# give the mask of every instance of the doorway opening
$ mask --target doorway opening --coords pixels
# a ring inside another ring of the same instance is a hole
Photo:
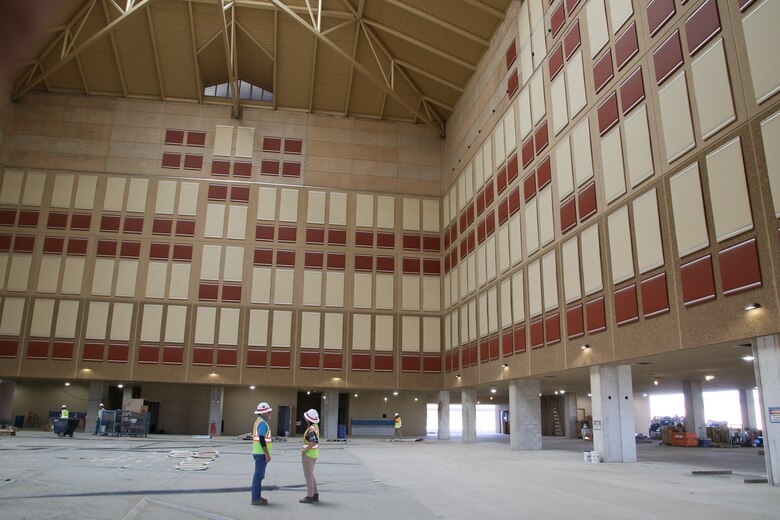
[[[476,433],[494,435],[502,432],[500,419],[497,405],[484,405],[480,404],[476,406]],[[451,404],[449,409],[450,417],[450,433],[454,435],[462,435],[462,405],[458,404]],[[426,430],[428,434],[434,434],[438,433],[438,405],[429,403],[427,406],[427,419]]]

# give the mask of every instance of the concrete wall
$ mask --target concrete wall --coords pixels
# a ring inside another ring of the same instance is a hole
[[[62,404],[67,404],[71,412],[86,412],[88,408],[88,398],[89,384],[73,382],[70,386],[66,386],[61,382],[54,383],[46,382],[24,381],[16,383],[12,411],[13,416],[26,415],[30,412],[38,416],[42,424],[47,423],[49,411],[59,411]],[[94,418],[87,417],[87,424],[93,423]]]

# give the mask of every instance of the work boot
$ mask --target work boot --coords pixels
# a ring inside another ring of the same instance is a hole
[[[310,504],[314,502],[315,500],[311,497],[307,496],[302,499],[299,500],[300,503],[305,503]]]
[[[311,497],[313,501],[314,502],[319,502],[319,497],[318,493],[316,493]]]
[[[260,499],[251,501],[251,505],[263,506],[267,506],[269,503],[267,499],[262,498]]]

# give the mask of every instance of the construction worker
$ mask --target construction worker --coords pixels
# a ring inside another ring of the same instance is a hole
[[[260,402],[254,412],[257,417],[254,424],[252,432],[253,448],[253,457],[255,461],[255,468],[252,482],[251,499],[251,504],[263,506],[268,505],[268,500],[261,497],[262,481],[264,478],[267,464],[271,461],[272,445],[272,437],[269,422],[272,409],[266,402]]]
[[[314,476],[314,467],[319,455],[319,417],[318,412],[314,409],[309,409],[304,415],[304,419],[308,422],[308,427],[303,437],[303,445],[301,450],[303,471],[306,482],[307,492],[306,496],[298,502],[305,503],[310,503],[319,502],[319,498],[316,480]]]
[[[401,434],[402,423],[400,415],[397,411],[395,414],[394,423],[394,440],[402,439],[402,432]]]
[[[102,423],[104,414],[104,405],[105,404],[101,403],[98,406],[98,410],[97,412],[95,426],[95,430],[94,435],[97,435],[99,433],[100,427]]]
[[[69,412],[68,408],[66,404],[62,404],[61,408],[60,417],[62,419],[68,419],[69,417]]]

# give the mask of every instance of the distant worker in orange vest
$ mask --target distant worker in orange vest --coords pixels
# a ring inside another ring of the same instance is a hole
[[[272,437],[269,422],[272,409],[266,402],[260,402],[254,412],[257,416],[252,432],[253,448],[252,452],[255,463],[255,467],[252,484],[251,497],[251,505],[255,505],[264,506],[268,505],[268,500],[261,497],[262,481],[264,478],[267,464],[271,461],[272,445]]]
[[[396,411],[394,421],[394,440],[402,439],[402,421],[400,415]]]
[[[314,468],[319,456],[319,429],[318,424],[320,419],[318,413],[315,409],[309,409],[304,415],[304,419],[308,422],[308,427],[303,437],[303,444],[301,452],[304,476],[306,481],[307,493],[305,497],[298,502],[303,503],[312,503],[319,502],[319,498],[317,484],[314,474]]]

